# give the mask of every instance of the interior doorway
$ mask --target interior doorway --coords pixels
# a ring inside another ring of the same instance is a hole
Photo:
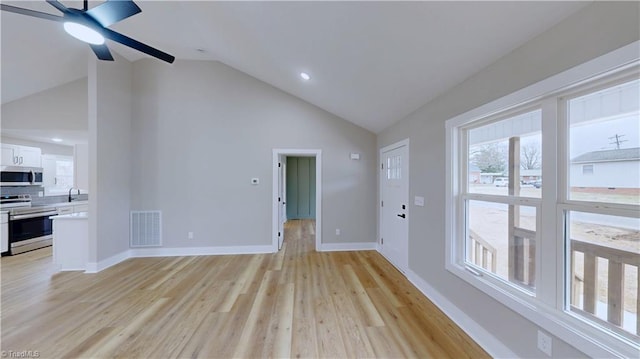
[[[321,175],[322,161],[320,149],[273,149],[273,186],[272,209],[272,226],[273,252],[281,250],[284,240],[284,224],[289,218],[315,219],[315,251],[319,250],[321,242],[321,200],[322,196]],[[291,183],[294,179],[299,182]]]
[[[285,220],[299,220],[306,219],[315,220],[315,193],[316,189],[315,184],[315,157],[286,156],[286,161],[283,165],[284,171],[284,196]]]

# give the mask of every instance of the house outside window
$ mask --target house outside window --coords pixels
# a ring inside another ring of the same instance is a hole
[[[612,72],[576,86],[558,77],[543,81],[548,88],[543,96],[527,98],[520,92],[506,96],[511,102],[501,99],[447,121],[449,175],[447,209],[447,269],[486,293],[534,322],[550,323],[540,318],[549,317],[564,325],[551,325],[558,336],[578,347],[585,343],[572,333],[586,333],[590,343],[599,343],[583,350],[592,355],[604,355],[601,349],[626,356],[640,351],[640,301],[638,297],[640,256],[640,67],[637,61],[634,67]],[[501,175],[506,186],[493,186],[482,180],[490,173]],[[473,181],[479,168],[481,181]]]

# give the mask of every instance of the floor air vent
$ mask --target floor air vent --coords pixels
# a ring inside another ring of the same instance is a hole
[[[161,211],[131,211],[130,232],[130,247],[145,247],[160,246],[162,245],[161,220]]]

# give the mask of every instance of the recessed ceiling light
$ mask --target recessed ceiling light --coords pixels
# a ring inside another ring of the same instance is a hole
[[[54,142],[62,142],[63,140],[64,139],[56,138],[55,138],[50,139]]]
[[[104,44],[105,40],[103,36],[98,32],[84,25],[78,23],[72,22],[65,22],[64,27],[65,31],[74,37],[84,42],[96,45],[100,45]]]
[[[309,74],[305,72],[301,72],[300,75],[301,78],[306,81],[311,79]]]

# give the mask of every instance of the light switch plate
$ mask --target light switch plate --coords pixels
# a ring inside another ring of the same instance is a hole
[[[424,206],[425,201],[424,197],[419,196],[415,196],[414,199],[414,205],[419,206]]]

